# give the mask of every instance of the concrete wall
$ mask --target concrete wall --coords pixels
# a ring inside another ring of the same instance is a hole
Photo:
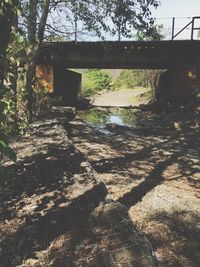
[[[81,81],[82,75],[79,73],[72,71],[68,70],[61,66],[54,66],[54,94],[57,96],[61,96],[63,97],[64,105],[71,106],[76,106],[78,98],[78,94],[81,89]]]
[[[54,78],[53,67],[50,65],[37,65],[36,68],[36,78],[35,89],[38,91],[42,90],[42,87],[46,92],[50,93],[53,93],[54,91]]]
[[[159,102],[165,102],[177,104],[183,104],[185,103],[189,100],[192,95],[194,89],[200,87],[200,66],[190,66],[178,65],[171,68],[161,74],[159,78],[156,90],[156,97]]]

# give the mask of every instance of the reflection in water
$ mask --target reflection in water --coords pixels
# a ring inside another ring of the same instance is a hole
[[[110,115],[109,121],[111,122],[109,123],[114,123],[118,125],[123,125],[123,122],[120,116],[118,115]]]
[[[121,126],[137,127],[140,116],[140,114],[138,110],[134,109],[106,109],[102,110],[94,109],[90,109],[92,110],[81,112],[80,111],[79,116],[89,125],[93,127],[106,134],[112,134],[105,128],[110,124],[115,124]]]
[[[121,110],[120,115],[123,122],[123,125],[127,126],[136,127],[138,126],[138,123],[141,115],[139,111],[134,109],[123,109],[125,110]]]

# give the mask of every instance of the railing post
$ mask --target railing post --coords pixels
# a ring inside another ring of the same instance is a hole
[[[175,24],[175,17],[173,17],[172,20],[172,41],[174,38]]]
[[[77,16],[75,16],[75,22],[74,20],[75,26],[75,43],[77,43],[77,35],[78,27],[77,20]]]
[[[195,18],[193,16],[192,20],[191,33],[191,40],[193,40],[194,34],[194,22]]]

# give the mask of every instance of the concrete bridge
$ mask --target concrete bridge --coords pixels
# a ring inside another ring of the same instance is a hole
[[[200,41],[196,40],[190,40],[174,41],[137,41],[115,42],[63,42],[45,43],[39,52],[38,61],[38,73],[37,77],[39,82],[39,88],[42,85],[48,92],[53,93],[58,96],[62,96],[66,105],[76,105],[78,93],[81,87],[81,74],[66,69],[68,68],[105,68],[120,69],[124,68],[141,69],[169,69],[160,78],[158,85],[158,90],[162,96],[166,95],[165,99],[178,99],[185,93],[185,95],[195,86],[200,83]]]
[[[176,65],[192,65],[192,66],[200,64],[200,41],[196,40],[186,40],[176,41],[134,41],[112,42],[113,41],[105,42],[57,42],[45,43],[41,49],[39,55],[38,62],[43,64],[56,65],[62,66],[66,68],[110,68],[115,69],[121,68],[129,69],[127,68],[150,69],[166,69]]]

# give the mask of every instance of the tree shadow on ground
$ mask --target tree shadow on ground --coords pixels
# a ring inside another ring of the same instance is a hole
[[[193,211],[179,210],[172,210],[168,213],[163,211],[163,212],[156,213],[149,217],[144,226],[145,233],[153,246],[155,250],[159,251],[161,247],[165,247],[165,251],[159,252],[161,253],[160,257],[162,258],[161,262],[161,266],[168,266],[170,263],[170,266],[188,266],[195,267],[200,265],[200,254],[199,250],[200,242],[200,231],[198,225],[200,218],[199,213]],[[171,251],[171,254],[176,256],[171,257],[171,261],[169,262],[165,254],[167,251]],[[162,236],[161,232],[159,228],[159,223],[161,228],[164,227],[167,235]],[[155,227],[148,227],[150,222]],[[156,230],[159,234],[154,234]],[[167,234],[168,231],[171,234]]]
[[[22,198],[22,194],[27,197],[30,197],[34,194],[38,195],[57,190],[57,193],[62,190],[67,189],[67,187],[73,183],[73,175],[81,172],[80,164],[83,160],[82,156],[77,154],[72,147],[67,149],[60,147],[56,147],[53,145],[48,145],[48,153],[39,153],[31,157],[32,156],[27,157],[21,161],[18,162],[16,166],[11,166],[10,171],[13,175],[9,180],[6,185],[9,190],[6,195],[5,192],[1,197],[1,202],[6,201],[10,201],[10,205],[6,202],[6,209],[7,209]]]
[[[105,186],[101,183],[94,185],[92,189],[87,189],[72,200],[68,199],[69,195],[62,195],[64,188],[58,188],[59,183],[52,186],[54,187],[45,187],[44,191],[54,191],[55,187],[58,192],[54,193],[49,196],[42,197],[40,204],[29,213],[19,216],[12,214],[13,219],[19,217],[19,220],[14,221],[16,229],[8,229],[12,231],[5,232],[2,236],[1,245],[1,252],[2,258],[0,266],[15,266],[20,264],[27,258],[32,257],[37,258],[34,253],[45,250],[50,246],[51,242],[61,235],[69,232],[73,232],[80,228],[85,224],[90,212],[102,201],[103,201],[107,193]],[[40,191],[36,193],[39,197],[41,193]]]
[[[81,227],[84,217],[80,218],[80,210],[85,212],[85,219],[88,213],[104,199],[107,193],[105,186],[101,181],[97,181],[96,177],[92,169],[85,165],[85,159],[81,153],[77,152],[66,138],[66,133],[59,123],[55,123],[50,120],[48,123],[34,125],[34,129],[31,136],[17,141],[16,145],[20,158],[16,165],[11,165],[7,167],[12,171],[12,175],[4,187],[0,188],[1,192],[0,200],[1,202],[0,228],[1,232],[0,256],[1,256],[0,266],[16,266],[22,263],[22,261],[36,251],[45,250],[55,238],[66,231],[72,231],[77,224]]]
[[[171,127],[171,121],[165,121],[166,125],[158,129],[153,126],[147,131],[137,130],[119,126],[114,127],[112,131],[113,135],[108,136],[104,134],[95,132],[89,127],[83,124],[75,125],[77,124],[71,125],[72,131],[72,139],[79,149],[83,149],[91,164],[97,172],[102,174],[106,173],[119,174],[129,172],[129,168],[133,162],[135,165],[136,169],[140,169],[139,162],[146,161],[153,166],[153,171],[146,170],[147,174],[144,181],[137,188],[133,188],[133,193],[134,197],[133,204],[142,199],[140,198],[150,191],[163,180],[162,174],[170,165],[178,163],[180,174],[179,178],[183,177],[187,179],[191,186],[198,188],[198,179],[194,179],[192,176],[199,172],[198,163],[199,148],[198,141],[198,136],[199,132],[195,129],[189,128],[178,130]],[[120,198],[124,204],[129,202],[129,208],[132,203],[126,199],[132,196],[130,191],[124,199]],[[76,136],[81,132],[81,137]],[[146,166],[143,166],[144,173]],[[129,177],[136,177],[130,174]],[[102,156],[100,155],[103,150]]]
[[[173,155],[172,157],[168,158],[168,159],[158,163],[154,169],[147,177],[144,182],[142,182],[136,187],[135,187],[129,192],[125,194],[120,198],[117,200],[129,209],[131,207],[141,200],[145,195],[158,185],[164,180],[164,176],[163,178],[162,173],[166,168],[166,167],[171,165],[176,159],[178,155]]]
[[[192,201],[199,198],[198,192],[200,175],[199,162],[199,129],[195,125],[197,117],[193,115],[191,121],[189,115],[182,112],[180,116],[175,110],[174,115],[168,113],[165,117],[154,120],[150,120],[152,124],[147,127],[135,129],[114,125],[109,126],[110,134],[107,135],[94,130],[83,123],[76,125],[75,123],[71,125],[71,133],[72,139],[77,148],[81,150],[88,159],[93,167],[100,175],[112,197],[127,207],[134,210],[132,218],[138,215],[143,219],[141,225],[148,223],[153,223],[154,217],[151,218],[151,210],[140,211],[143,199],[151,201],[154,196],[162,190],[168,189],[167,195],[163,190],[164,196],[172,198],[172,202],[175,201],[172,196],[187,193],[187,197],[183,196],[183,205],[187,206],[187,201]],[[159,230],[155,224],[152,236],[148,236],[152,243],[154,248],[165,249],[164,253],[167,255],[161,266],[187,266],[194,267],[199,266],[198,238],[193,228],[194,224],[198,222],[195,216],[196,204],[192,205],[194,215],[191,219],[192,226],[184,226],[181,216],[181,208],[178,201],[176,204],[180,207],[179,214],[169,212],[170,206],[166,204],[164,209],[160,216],[155,217],[155,222],[164,224],[167,219],[171,222],[167,234],[169,239],[174,236],[178,241],[171,247],[171,240],[158,239],[156,235]],[[148,235],[148,226],[141,229]],[[165,235],[165,229],[161,229],[161,235]],[[179,232],[182,226],[183,233]],[[179,248],[179,235],[181,244]],[[151,208],[150,203],[147,208]],[[159,201],[157,204],[159,209]],[[155,120],[157,125],[154,125]],[[146,201],[143,207],[145,208]],[[180,228],[175,225],[180,225]],[[148,198],[150,194],[152,197]]]

